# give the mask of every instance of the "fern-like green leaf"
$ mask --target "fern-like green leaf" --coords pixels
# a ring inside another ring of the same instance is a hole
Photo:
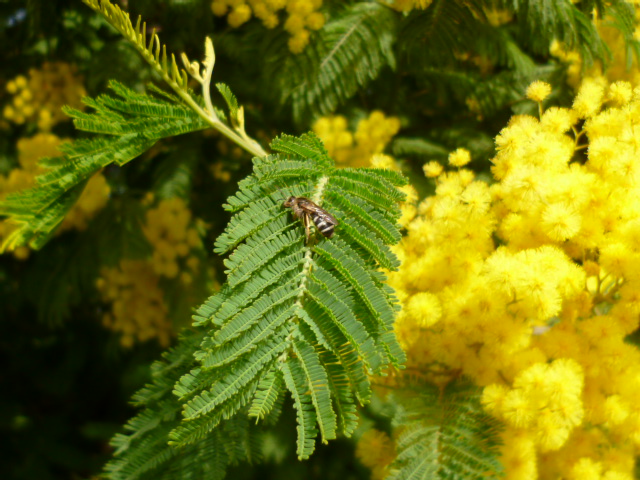
[[[235,96],[227,85],[222,83],[217,83],[216,87],[222,96],[228,106],[230,115],[228,116],[231,118],[236,118],[238,113],[238,109],[239,107],[238,102]]]
[[[310,388],[306,381],[303,368],[299,359],[295,357],[290,357],[283,365],[282,369],[287,387],[292,393],[293,400],[297,415],[297,421],[298,445],[296,453],[299,459],[306,459],[312,454],[315,448],[315,439],[317,435],[317,417],[312,400],[312,396],[308,393]]]
[[[40,248],[48,240],[81,193],[88,179],[99,170],[112,163],[123,165],[151,148],[159,139],[206,128],[207,124],[189,108],[152,95],[137,93],[112,80],[110,87],[117,96],[113,97],[103,95],[93,99],[85,99],[85,103],[93,109],[94,113],[85,113],[69,108],[65,110],[74,120],[77,129],[108,135],[61,145],[62,156],[44,160],[41,164],[48,169],[36,179],[37,187],[10,195],[0,203],[0,215],[12,216],[12,221],[20,225],[6,240],[4,246],[10,248],[26,244],[35,249]]]
[[[434,0],[426,9],[412,11],[402,26],[398,38],[403,60],[415,73],[454,64],[457,54],[473,52],[491,60],[494,64],[507,67],[520,75],[525,74],[533,68],[535,62],[517,46],[523,45],[537,53],[547,53],[551,42],[555,40],[562,42],[572,49],[578,49],[586,63],[590,64],[595,60],[606,61],[609,55],[603,42],[599,37],[591,17],[593,9],[575,4],[569,0],[505,0],[506,6],[512,10],[519,25],[520,42],[516,43],[507,30],[493,27],[488,21],[484,12],[485,8],[494,8],[492,2],[480,0]],[[616,10],[620,13],[622,1],[616,1],[610,11]],[[601,14],[609,13],[607,8]],[[622,17],[628,18],[623,12]]]
[[[301,138],[283,137],[273,142],[272,149],[286,153],[254,159],[254,174],[240,182],[240,191],[229,199],[228,208],[236,213],[216,243],[217,252],[233,251],[226,261],[227,285],[201,307],[194,318],[197,325],[214,327],[194,356],[203,367],[194,369],[177,384],[175,391],[185,402],[184,415],[187,422],[173,431],[171,439],[177,444],[184,444],[199,438],[225,418],[237,413],[250,402],[252,416],[264,419],[277,400],[281,387],[276,383],[282,374],[287,390],[304,384],[305,392],[291,392],[298,409],[300,438],[299,453],[303,458],[311,454],[310,432],[320,431],[324,442],[335,437],[341,424],[343,433],[352,433],[354,426],[354,397],[366,402],[370,395],[366,372],[378,372],[388,364],[400,365],[404,357],[391,334],[396,299],[387,290],[376,268],[397,268],[398,262],[387,246],[400,239],[395,222],[399,215],[398,202],[405,198],[395,187],[405,184],[404,178],[394,172],[371,169],[334,169],[320,141],[307,134]],[[291,195],[306,196],[329,209],[340,223],[331,241],[316,234],[312,242],[305,244],[304,230],[281,203]],[[342,367],[329,368],[321,361],[328,358]],[[306,411],[313,405],[313,415]],[[310,430],[311,417],[315,426]]]
[[[316,35],[302,53],[296,55],[288,53],[286,46],[275,43],[273,48],[288,54],[275,56],[280,59],[267,66],[266,77],[275,79],[277,89],[280,93],[282,102],[291,101],[294,118],[299,121],[306,117],[320,115],[334,111],[336,107],[355,94],[357,90],[376,78],[384,67],[395,68],[395,59],[393,47],[399,14],[381,3],[371,2],[357,2],[349,6],[334,20],[330,20]]]
[[[271,370],[268,374],[264,375],[259,383],[257,391],[249,411],[249,416],[254,417],[259,420],[264,419],[273,409],[284,391],[284,382],[281,370]]]
[[[302,339],[293,338],[293,350],[296,356],[300,361],[300,365],[303,370],[312,400],[314,406],[317,413],[317,420],[323,443],[336,438],[337,424],[337,418],[332,407],[331,392],[329,388],[329,382],[327,372],[321,363],[317,352],[311,345]]]
[[[280,413],[285,393],[291,394],[298,421],[298,456],[305,459],[313,452],[318,433],[324,443],[342,434],[351,436],[357,425],[356,401],[366,403],[372,394],[367,374],[380,373],[390,365],[400,366],[404,359],[393,334],[393,316],[398,307],[392,291],[386,284],[380,268],[397,268],[398,262],[387,246],[400,239],[396,223],[399,213],[398,203],[405,197],[396,189],[406,181],[396,172],[372,169],[336,169],[319,140],[312,134],[297,138],[284,136],[271,143],[274,150],[282,153],[254,159],[254,173],[239,184],[240,191],[228,200],[228,209],[235,212],[225,232],[216,241],[217,252],[232,252],[226,262],[228,281],[198,309],[193,318],[201,339],[189,362],[183,361],[180,378],[162,379],[162,395],[153,397],[172,408],[156,419],[154,438],[160,430],[172,447],[163,447],[165,456],[146,463],[143,470],[151,471],[164,461],[172,466],[176,460],[173,452],[202,445],[237,418],[274,421]],[[306,196],[336,216],[339,223],[331,240],[315,231],[307,244],[303,225],[282,203],[289,195]],[[135,467],[126,460],[130,455],[133,463],[145,449],[146,431],[136,431],[120,440],[122,454],[113,463],[124,470]],[[148,429],[154,413],[147,411],[139,427]],[[182,420],[176,419],[176,404],[181,406]],[[164,398],[171,389],[174,398]]]
[[[485,41],[492,31],[484,20],[482,5],[476,0],[469,1],[455,0],[435,0],[424,10],[417,9],[411,12],[404,23],[398,35],[400,49],[403,61],[415,71],[452,64],[455,60],[456,55],[461,52],[475,51],[480,37]]]
[[[343,432],[346,436],[350,436],[358,426],[358,419],[356,405],[354,398],[353,392],[351,391],[349,378],[345,369],[337,357],[330,352],[324,352],[321,354],[322,362],[326,367],[328,373],[327,377],[330,390],[334,401],[334,405],[339,423],[338,429]]]
[[[240,460],[249,461],[259,457],[257,437],[258,429],[250,424],[247,417],[238,416],[221,424],[218,429],[200,440],[180,449],[176,449],[167,444],[169,432],[179,425],[181,404],[171,393],[174,385],[186,369],[194,364],[192,352],[202,340],[203,332],[192,332],[183,336],[179,345],[165,355],[165,359],[152,365],[152,383],[137,393],[134,398],[134,403],[145,408],[125,426],[127,433],[116,435],[111,442],[117,454],[105,467],[105,473],[108,478],[115,480],[176,480],[192,478],[223,479],[228,465]]]
[[[423,70],[421,80],[425,86],[432,86],[442,88],[446,84],[446,91],[451,92],[458,102],[464,102],[472,99],[476,104],[477,112],[483,115],[494,115],[497,111],[522,100],[527,87],[533,80],[550,80],[552,76],[557,74],[561,67],[557,65],[545,65],[521,72],[507,70],[493,75],[488,79],[476,72],[428,68]]]
[[[399,407],[392,421],[399,434],[396,439],[398,455],[391,467],[390,480],[432,480],[436,479],[473,480],[497,479],[502,476],[503,468],[498,459],[499,433],[500,427],[496,419],[484,412],[479,400],[479,388],[464,380],[456,380],[444,387],[424,383],[414,386],[409,390],[393,393],[390,402],[396,402]]]
[[[113,4],[108,0],[83,0],[83,2],[95,11],[99,13],[128,40],[129,40],[148,63],[162,76],[164,80],[178,91],[188,92],[188,73],[178,65],[173,54],[168,58],[165,46],[161,44],[160,40],[154,29],[150,33],[148,42],[146,24],[139,16],[135,27],[131,21],[129,15],[118,6]]]

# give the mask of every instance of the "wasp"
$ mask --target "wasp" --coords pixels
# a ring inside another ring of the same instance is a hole
[[[328,212],[307,198],[291,196],[284,202],[283,206],[291,208],[296,218],[302,219],[305,227],[306,241],[308,243],[310,236],[310,221],[313,221],[316,227],[325,237],[330,238],[333,236],[335,227],[338,225],[338,221]]]

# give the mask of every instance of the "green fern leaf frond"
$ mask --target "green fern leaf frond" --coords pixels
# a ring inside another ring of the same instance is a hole
[[[634,8],[629,2],[622,0],[607,2],[596,1],[574,2],[567,0],[507,0],[501,3],[513,13],[519,28],[513,30],[491,26],[483,11],[495,3],[484,0],[434,0],[425,10],[413,10],[403,22],[397,36],[399,57],[407,68],[416,74],[419,80],[433,81],[438,89],[447,84],[446,75],[458,76],[458,84],[467,76],[469,83],[467,90],[472,86],[481,84],[484,79],[470,72],[477,71],[471,63],[467,73],[460,70],[460,55],[476,55],[488,60],[495,66],[507,68],[516,81],[520,78],[530,78],[537,66],[530,53],[547,55],[552,42],[557,40],[572,50],[577,50],[588,67],[597,60],[606,64],[611,58],[611,54],[599,34],[594,21],[595,10],[600,24],[613,26],[621,32],[626,42],[628,65],[640,51],[638,42],[633,38],[634,22]],[[495,93],[493,84],[489,90],[492,95],[476,95],[477,100],[492,97]],[[443,73],[442,77],[434,80],[435,72]],[[509,78],[502,78],[502,83],[507,86]]]
[[[456,380],[444,387],[427,384],[414,385],[410,390],[393,393],[390,401],[397,403],[397,410],[393,420],[394,427],[399,433],[396,438],[397,455],[388,478],[392,480],[474,479],[481,480],[502,478],[503,468],[498,458],[500,424],[495,419],[484,412],[479,400],[481,390],[466,380]]]
[[[258,457],[257,428],[249,424],[246,418],[239,417],[223,422],[219,429],[204,438],[181,449],[176,449],[167,444],[169,433],[180,424],[180,401],[170,393],[185,370],[195,365],[192,352],[202,340],[204,332],[191,332],[182,336],[178,346],[166,353],[163,360],[152,364],[152,383],[141,390],[134,396],[134,403],[144,408],[137,416],[130,420],[126,427],[127,434],[117,434],[111,442],[116,452],[115,456],[105,467],[105,475],[112,480],[169,480],[193,478],[224,478],[227,466],[240,460],[249,461]]]
[[[284,380],[281,370],[272,370],[261,378],[257,391],[248,413],[249,417],[254,417],[258,420],[264,419],[273,408],[278,400],[284,392]]]
[[[150,39],[147,43],[146,22],[142,22],[140,16],[134,28],[130,19],[129,14],[107,0],[83,0],[83,2],[95,11],[99,13],[128,40],[130,41],[148,63],[162,76],[165,81],[178,90],[188,91],[188,73],[183,69],[179,67],[172,53],[170,61],[167,56],[166,47],[162,45],[154,29],[151,33]]]
[[[302,339],[298,338],[294,338],[292,343],[296,358],[300,360],[300,365],[304,372],[306,383],[310,388],[309,389],[313,405],[317,414],[317,421],[323,443],[327,443],[327,440],[336,438],[337,424],[337,417],[333,410],[328,377],[327,372],[320,361],[318,354],[314,348],[308,343]]]
[[[504,67],[520,75],[525,75],[535,68],[535,62],[521,47],[512,36],[509,30],[492,26],[485,14],[485,8],[491,8],[491,2],[479,0],[466,1],[458,0],[434,0],[428,8],[411,12],[403,23],[398,36],[398,48],[405,65],[420,78],[424,73],[441,70],[447,71],[451,67],[459,68],[461,63],[458,59],[463,55],[473,54],[489,61],[497,67]]]
[[[235,96],[227,85],[222,83],[217,83],[216,87],[222,96],[226,103],[229,109],[230,118],[236,118],[237,116],[239,107],[238,102]]]
[[[162,447],[165,457],[156,457],[145,464],[144,471],[151,471],[166,461],[168,469],[177,463],[175,452],[200,448],[239,418],[273,423],[281,412],[284,396],[290,393],[298,418],[298,457],[307,459],[314,450],[318,434],[324,443],[342,434],[351,436],[357,425],[356,402],[367,403],[372,395],[368,375],[383,372],[389,365],[400,366],[404,358],[393,333],[393,318],[399,306],[380,269],[397,267],[398,261],[387,247],[400,239],[396,222],[400,215],[398,204],[405,197],[396,189],[405,183],[404,177],[394,172],[372,169],[336,169],[319,140],[313,134],[295,138],[284,135],[272,143],[273,150],[284,153],[254,159],[254,173],[239,183],[239,192],[229,199],[227,208],[235,213],[215,245],[218,252],[232,252],[225,262],[228,281],[195,312],[194,319],[200,340],[189,361],[184,360],[175,370],[183,373],[178,377],[171,372],[140,395],[139,404],[151,397],[166,409],[143,414],[130,424],[131,434],[118,440],[122,453],[111,463],[125,470],[154,449],[147,446],[148,435],[161,435],[171,445]],[[304,227],[282,203],[291,195],[308,197],[334,215],[339,223],[331,240],[324,237],[316,230],[307,244]],[[180,405],[181,419],[176,418],[176,405]]]
[[[451,0],[435,0],[424,10],[413,10],[404,22],[398,36],[400,50],[405,63],[414,71],[448,65],[455,61],[456,55],[462,52],[475,51],[480,37],[485,41],[487,36],[491,35],[491,30],[487,23],[483,21],[485,17],[483,10],[476,0],[471,1]]]
[[[289,357],[282,367],[285,382],[289,391],[292,392],[293,400],[296,411],[298,424],[297,429],[298,439],[296,452],[299,459],[306,459],[312,454],[315,448],[315,440],[318,432],[317,427],[317,416],[312,401],[312,396],[308,393],[310,387],[306,382],[300,360],[294,357]]]
[[[173,103],[181,102],[187,106],[206,123],[254,155],[260,156],[266,154],[261,146],[247,135],[245,129],[243,107],[238,107],[234,96],[226,85],[219,84],[220,91],[228,105],[231,113],[231,126],[227,122],[227,117],[223,112],[212,105],[210,94],[210,85],[215,59],[213,44],[209,37],[205,42],[205,57],[201,68],[198,62],[191,62],[183,52],[181,58],[187,70],[179,67],[173,54],[168,58],[165,46],[161,44],[160,40],[154,29],[147,42],[146,23],[139,17],[134,28],[127,12],[107,0],[83,0],[84,3],[98,13],[127,39],[148,63],[173,90],[178,97],[162,92],[161,96]],[[203,88],[203,99],[196,97],[188,86],[190,74]],[[161,128],[163,124],[159,122],[155,128]],[[181,100],[176,102],[177,97]]]
[[[356,404],[353,393],[350,387],[350,380],[344,367],[333,353],[326,351],[321,354],[321,361],[326,366],[328,374],[328,382],[334,402],[334,406],[339,423],[338,428],[348,437],[354,432],[358,425],[358,417]]]
[[[309,160],[313,160],[314,164],[320,166],[333,167],[333,163],[328,157],[328,153],[319,137],[314,134],[304,134],[299,137],[295,137],[288,135],[283,135],[273,140],[270,147],[275,151]]]
[[[308,116],[317,116],[333,111],[346,100],[353,96],[359,88],[366,86],[368,82],[376,78],[384,67],[395,68],[395,57],[393,47],[399,15],[390,8],[378,2],[357,2],[346,7],[337,18],[329,21],[316,35],[302,53],[296,55],[290,54],[284,56],[280,53],[276,55],[277,60],[268,65],[266,77],[276,79],[276,90],[280,92],[282,103],[291,102],[295,120],[299,121]],[[288,52],[287,47],[277,44],[273,47],[279,52]]]
[[[232,252],[226,262],[227,282],[219,294],[209,299],[193,316],[198,326],[214,327],[194,356],[202,366],[194,369],[176,385],[175,392],[184,402],[185,424],[172,431],[172,441],[179,446],[202,437],[221,421],[248,407],[252,417],[265,418],[278,397],[283,386],[276,381],[282,374],[287,390],[304,386],[304,391],[291,392],[299,412],[299,454],[304,458],[312,452],[310,440],[319,431],[324,442],[335,438],[340,424],[342,433],[351,433],[355,427],[355,397],[365,403],[370,395],[367,373],[378,372],[388,364],[399,365],[404,359],[392,333],[395,297],[387,290],[377,268],[396,269],[399,263],[388,247],[401,238],[395,223],[400,214],[398,204],[405,196],[396,189],[406,180],[395,172],[371,169],[336,169],[316,136],[307,135],[299,138],[283,136],[272,143],[273,150],[287,153],[254,159],[254,174],[239,183],[240,191],[228,200],[228,208],[236,213],[216,243],[216,252]],[[283,201],[292,195],[309,197],[329,210],[340,223],[332,240],[317,235],[307,246],[299,221],[292,221],[291,212],[283,207]],[[323,361],[330,358],[333,366],[329,368]],[[307,412],[310,404],[315,413]]]
[[[27,244],[36,250],[46,243],[81,193],[88,179],[99,170],[112,163],[123,165],[146,151],[162,138],[203,129],[209,127],[197,114],[185,106],[151,95],[137,93],[112,80],[110,86],[116,97],[101,95],[95,99],[85,98],[85,103],[95,111],[90,114],[66,107],[65,112],[73,118],[77,129],[105,135],[106,136],[76,141],[59,146],[63,156],[43,160],[40,164],[48,169],[36,178],[37,187],[10,195],[0,203],[0,215],[12,216],[12,221],[20,226],[5,240],[4,249]]]
[[[431,86],[449,92],[461,105],[471,99],[475,101],[477,112],[484,116],[490,116],[502,109],[522,100],[527,87],[533,80],[550,80],[552,76],[557,75],[561,69],[561,65],[544,65],[522,72],[506,70],[487,78],[475,72],[469,71],[429,68],[423,70],[421,79],[425,86]]]

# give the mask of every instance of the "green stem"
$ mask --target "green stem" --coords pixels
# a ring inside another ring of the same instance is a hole
[[[160,43],[158,36],[154,33],[148,48],[145,39],[146,27],[134,28],[128,14],[115,5],[111,4],[108,0],[82,0],[85,4],[100,14],[129,41],[133,44],[147,62],[177,94],[195,112],[214,129],[253,155],[260,157],[266,156],[264,149],[254,140],[249,138],[244,132],[240,133],[234,130],[214,116],[212,106],[208,105],[211,109],[211,114],[204,110],[188,93],[186,85],[186,72],[182,69],[182,77],[173,58],[170,69],[166,64],[166,57]],[[183,79],[184,87],[174,80],[170,74],[171,70],[177,78]],[[161,48],[163,52],[162,63],[159,56]],[[154,44],[157,48],[154,56],[153,49]]]

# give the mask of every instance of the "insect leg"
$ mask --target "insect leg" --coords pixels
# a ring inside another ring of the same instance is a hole
[[[303,221],[305,228],[306,242],[304,243],[309,243],[310,233],[310,228],[309,230],[310,222],[310,217],[308,213],[304,212],[303,213]]]

